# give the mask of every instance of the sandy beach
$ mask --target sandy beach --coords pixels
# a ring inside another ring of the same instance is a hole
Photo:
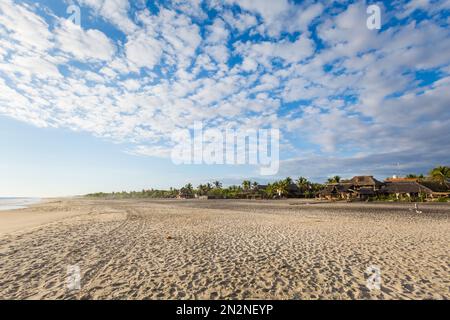
[[[160,200],[116,200],[55,199],[24,209],[0,212],[0,299],[448,299],[450,284],[450,225],[449,221],[450,205],[437,203],[420,205],[421,214],[411,210],[414,204],[378,203],[320,203],[313,201]],[[378,266],[381,273],[381,289],[368,290],[366,269],[370,266]],[[69,290],[67,284],[69,266],[78,266],[80,271],[80,288]]]

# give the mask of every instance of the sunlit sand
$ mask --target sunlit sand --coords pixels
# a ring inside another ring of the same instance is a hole
[[[414,204],[322,203],[310,201],[164,200],[101,200],[72,199],[52,201],[21,210],[0,212],[0,299],[7,299],[291,299],[449,299],[449,260],[450,226],[449,220],[450,204],[425,204],[420,206],[420,215],[413,210]],[[381,269],[381,289],[368,289],[366,269],[374,264]],[[68,266],[78,266],[80,271],[80,289],[68,288]]]

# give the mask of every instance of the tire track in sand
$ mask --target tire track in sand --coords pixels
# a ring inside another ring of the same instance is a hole
[[[125,221],[120,225],[103,236],[99,240],[98,238],[91,242],[93,247],[83,258],[87,265],[81,268],[88,270],[83,275],[81,281],[81,289],[75,293],[78,298],[89,298],[92,290],[95,290],[95,283],[101,275],[108,275],[107,270],[115,263],[126,258],[144,234],[147,222],[144,214],[133,208],[126,208],[127,213]],[[95,261],[95,264],[89,264],[89,261]],[[80,265],[84,264],[80,261]]]

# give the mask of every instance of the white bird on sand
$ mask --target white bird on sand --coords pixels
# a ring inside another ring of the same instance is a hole
[[[417,209],[419,209],[417,203],[415,203],[415,207],[414,208],[416,213],[420,214],[421,213],[423,212]]]

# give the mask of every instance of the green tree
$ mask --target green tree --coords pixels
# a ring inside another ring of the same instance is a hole
[[[440,166],[431,170],[429,175],[432,179],[441,182],[439,183],[443,183],[447,180],[445,179],[450,179],[450,167],[444,166]]]
[[[222,187],[222,183],[216,180],[216,181],[213,182],[213,184],[215,189],[221,189]]]
[[[265,191],[266,196],[269,198],[273,198],[276,194],[276,189],[274,184],[271,184],[269,183],[266,188]]]
[[[330,183],[339,183],[341,179],[341,177],[337,175],[331,178],[328,178],[327,182]]]
[[[296,181],[296,183],[301,192],[303,192],[304,194],[305,191],[310,189],[311,185],[310,181],[308,181],[308,179],[304,177],[299,177]]]
[[[244,190],[244,191],[248,191],[249,190],[251,185],[251,181],[247,180],[245,180],[242,182],[242,186]]]
[[[206,185],[201,184],[197,187],[198,193],[198,195],[202,196],[206,194],[207,192],[205,186]]]
[[[319,192],[324,189],[325,186],[323,184],[317,183],[312,183],[311,186],[311,194],[314,195],[318,193]]]
[[[283,179],[285,180],[278,181],[274,183],[274,187],[276,192],[279,197],[287,196],[288,193],[289,181],[288,179]]]

